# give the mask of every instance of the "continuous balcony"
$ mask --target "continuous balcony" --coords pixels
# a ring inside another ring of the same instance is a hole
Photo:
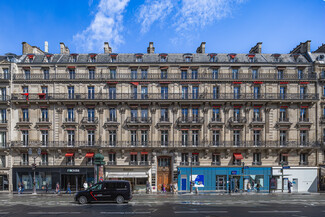
[[[152,124],[152,120],[151,117],[127,117],[126,121],[125,119],[125,124],[128,126],[148,126]]]
[[[129,101],[142,101],[146,102],[159,101],[185,101],[206,102],[207,100],[212,101],[228,102],[229,100],[241,102],[254,101],[266,101],[264,102],[273,101],[291,101],[289,102],[295,101],[299,102],[303,101],[305,102],[314,101],[318,100],[318,94],[304,94],[304,98],[299,94],[293,93],[289,93],[284,95],[276,93],[266,93],[257,95],[248,93],[241,94],[225,93],[216,95],[212,93],[190,94],[175,93],[163,94],[155,93],[141,94],[123,93],[109,94],[101,93],[88,95],[88,93],[71,94],[59,93],[52,93],[41,95],[34,93],[29,93],[27,96],[22,94],[12,94],[11,99],[13,101],[19,102],[34,101],[40,101],[38,102],[47,101],[63,102],[65,101],[69,102],[73,101],[77,102],[81,101],[88,101],[92,102],[96,101],[119,102],[122,100]]]
[[[10,100],[10,96],[6,95],[0,95],[0,103],[5,103],[9,101]]]
[[[176,121],[176,125],[181,126],[179,127],[184,126],[202,126],[204,122],[204,118],[202,117],[179,117]]]
[[[32,73],[28,75],[22,74],[13,74],[13,81],[43,81],[41,80],[49,81],[67,81],[65,80],[74,81],[87,81],[91,80],[102,81],[161,81],[165,80],[182,81],[234,81],[238,80],[245,81],[263,81],[286,80],[304,80],[315,81],[317,77],[316,73],[304,73],[306,74],[290,73],[279,74],[275,73],[259,73],[258,75],[250,73],[240,73],[236,74],[230,73],[203,73],[193,74],[189,72],[185,74],[179,73],[111,73],[97,73],[93,74],[87,73],[74,73],[76,74],[62,73],[51,74],[37,73]],[[322,76],[321,79],[325,79]]]

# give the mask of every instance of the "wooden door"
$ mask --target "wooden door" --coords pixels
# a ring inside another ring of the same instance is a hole
[[[171,163],[171,158],[169,157],[159,157],[158,160],[158,166],[157,183],[158,191],[162,191],[162,185],[164,185],[167,192],[168,191],[170,190],[171,178],[171,167],[170,169]]]

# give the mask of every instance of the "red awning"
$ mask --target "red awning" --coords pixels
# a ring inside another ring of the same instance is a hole
[[[242,82],[233,82],[233,84],[242,84]]]
[[[280,84],[288,84],[288,82],[280,82]]]
[[[67,153],[66,152],[65,157],[73,157],[74,155],[74,153]]]
[[[300,82],[300,84],[309,84],[309,82]]]
[[[137,152],[130,152],[130,155],[137,155]]]
[[[139,84],[139,82],[129,82],[132,84],[136,86],[140,85]]]
[[[95,69],[95,66],[88,66],[88,69]]]
[[[241,106],[232,106],[235,108],[241,108]]]
[[[192,153],[192,155],[199,155],[199,153]]]
[[[288,108],[288,106],[280,106],[280,108]]]
[[[86,153],[85,157],[88,158],[93,158],[94,157],[94,153]]]
[[[32,59],[34,56],[35,55],[28,55],[28,58]]]
[[[259,81],[255,81],[252,83],[257,84],[263,84],[263,82]]]
[[[215,108],[220,108],[222,106],[218,105],[215,105],[211,107]]]
[[[232,59],[236,57],[236,54],[229,54],[229,55]]]
[[[301,108],[308,108],[308,106],[301,106]]]
[[[243,157],[241,153],[234,153],[234,156],[236,160],[240,160],[244,158]]]
[[[145,155],[149,153],[147,152],[141,152],[141,155]]]
[[[75,69],[77,67],[73,66],[69,66],[66,68],[71,69]]]
[[[289,156],[289,154],[287,153],[283,153],[280,155],[285,156]]]
[[[168,69],[168,67],[167,66],[164,66],[160,67],[160,69]]]
[[[255,56],[255,54],[248,54],[249,59],[250,58],[254,58]]]
[[[41,152],[41,155],[48,155],[48,153],[46,152]]]

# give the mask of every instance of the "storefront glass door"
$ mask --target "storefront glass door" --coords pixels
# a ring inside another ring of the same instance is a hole
[[[226,180],[226,176],[216,176],[216,190],[225,190],[226,188],[226,184],[225,186]]]

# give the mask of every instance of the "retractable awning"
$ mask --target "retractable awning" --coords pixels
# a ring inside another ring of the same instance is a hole
[[[67,153],[66,152],[65,157],[73,157],[74,155],[74,153]]]
[[[236,160],[240,160],[244,158],[243,157],[241,153],[234,153],[234,156]]]
[[[88,158],[93,158],[94,157],[94,153],[86,153],[85,157]]]

